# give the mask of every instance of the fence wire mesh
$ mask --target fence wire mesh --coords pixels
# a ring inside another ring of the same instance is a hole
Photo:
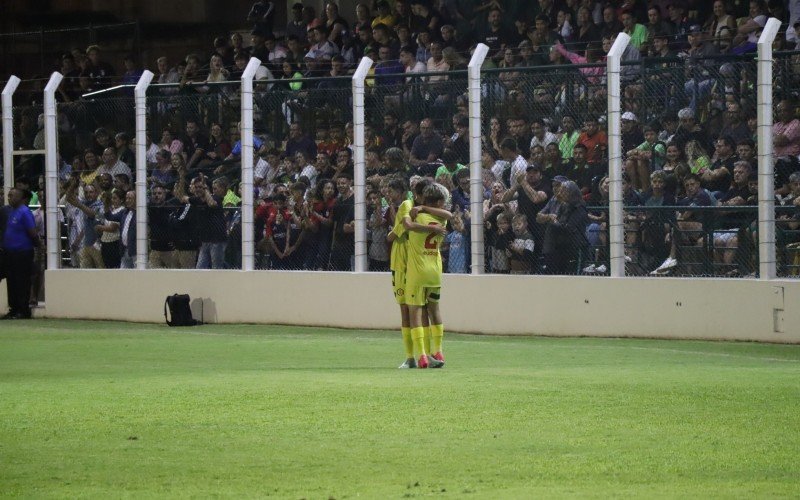
[[[241,269],[241,176],[239,131],[240,111],[240,82],[151,86],[147,96],[147,126],[149,135],[147,149],[149,250],[146,262],[149,268],[210,269]]]
[[[727,56],[697,57],[684,53],[677,57],[645,58],[636,63],[624,63],[621,102],[626,275],[650,275],[735,277],[757,275],[755,252],[756,189],[751,191],[749,183],[758,168],[753,158],[739,158],[737,151],[749,148],[754,154],[757,64],[752,56]],[[625,80],[626,67],[632,77]],[[687,210],[687,206],[707,208]]]
[[[774,85],[773,89],[775,150],[775,216],[776,270],[777,276],[795,278],[800,276],[800,164],[797,160],[800,148],[796,146],[796,140],[787,142],[778,136],[791,137],[791,128],[796,125],[798,113],[798,99],[800,95],[800,56],[795,53],[776,53],[773,69]]]
[[[497,273],[542,274],[604,274],[608,268],[607,212],[602,206],[604,200],[600,193],[602,176],[607,172],[606,137],[602,129],[606,103],[603,66],[559,64],[547,67],[525,68],[513,66],[513,61],[505,61],[510,67],[484,72],[481,85],[483,122],[482,159],[488,198],[484,203],[486,272]]]
[[[627,275],[720,276],[756,276],[758,271],[755,173],[757,169],[755,134],[756,61],[751,57],[645,58],[622,66],[622,142],[624,182],[626,270]],[[502,273],[609,274],[605,67],[598,64],[554,65],[533,68],[509,67],[484,71],[481,86],[486,271]],[[350,77],[301,78],[288,74],[273,80],[255,82],[255,215],[256,267],[262,269],[352,270],[354,252],[352,177],[352,93]],[[241,267],[240,157],[240,82],[222,84],[156,85],[149,89],[147,103],[148,212],[150,219],[150,267]],[[397,176],[412,185],[425,176],[440,182],[452,192],[448,207],[456,214],[443,248],[446,272],[466,272],[470,268],[468,144],[466,72],[436,74],[388,74],[377,70],[368,79],[365,99],[369,269],[386,270],[390,251],[384,240],[393,216],[386,192],[387,179]],[[72,196],[96,212],[101,225],[126,198],[114,199],[114,189],[131,190],[135,180],[133,151],[134,111],[131,87],[58,104],[61,202]],[[790,177],[798,171],[797,155],[776,153],[778,275],[796,276],[800,269],[797,194]],[[64,262],[75,267],[123,267],[122,256],[103,255],[103,239],[123,238],[89,224],[86,212],[72,203],[63,204]],[[798,76],[797,54],[776,54],[775,77],[776,128],[795,119]],[[41,106],[15,109],[18,147],[32,148],[44,135],[36,125]],[[17,157],[17,175],[37,179],[44,172],[41,159]],[[109,145],[117,158],[104,158]],[[786,98],[790,114],[780,116]],[[697,176],[698,188],[685,185]],[[214,207],[205,196],[222,200]]]

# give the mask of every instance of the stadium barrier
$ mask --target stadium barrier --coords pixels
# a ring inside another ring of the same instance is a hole
[[[552,276],[444,275],[441,306],[446,331],[500,335],[600,336],[734,340],[800,343],[800,288],[796,281],[739,279],[735,280],[662,278],[658,279],[618,278],[596,279],[584,277]],[[56,318],[109,319],[157,323],[163,321],[163,297],[178,292],[203,300],[204,320],[208,323],[261,323],[392,330],[391,336],[399,325],[396,305],[391,293],[391,277],[385,273],[282,272],[272,271],[253,273],[224,271],[126,270],[48,270],[46,316]]]

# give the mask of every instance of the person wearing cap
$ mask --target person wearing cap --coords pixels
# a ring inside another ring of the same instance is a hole
[[[285,30],[287,38],[293,35],[297,37],[303,44],[307,42],[307,30],[306,23],[303,19],[303,4],[298,2],[297,2],[292,5],[291,10],[290,17]]]
[[[557,175],[552,178],[551,183],[552,196],[548,200],[547,202],[538,213],[536,217],[536,222],[540,224],[546,225],[550,219],[547,215],[552,214],[557,214],[560,203],[557,196],[560,188],[562,184],[569,180],[566,176],[561,175]]]
[[[623,153],[629,151],[635,148],[644,141],[644,137],[639,125],[637,116],[632,111],[625,111],[621,117],[621,127],[622,149]]]
[[[719,72],[718,62],[709,58],[719,55],[717,48],[711,43],[706,42],[704,33],[700,25],[696,24],[690,27],[687,35],[689,47],[686,53],[686,64],[689,78],[684,85],[685,94],[690,100],[689,107],[696,111],[698,100],[702,100],[707,97],[716,81],[714,74]]]

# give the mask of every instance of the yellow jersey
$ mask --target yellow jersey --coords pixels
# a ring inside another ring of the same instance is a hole
[[[396,237],[391,246],[390,263],[390,270],[405,272],[407,265],[407,250],[408,232],[403,225],[404,218],[408,216],[413,205],[412,200],[405,200],[399,205],[394,221],[392,232]]]
[[[415,231],[407,231],[408,239],[407,246],[408,260],[406,274],[407,288],[415,287],[441,287],[442,261],[440,251],[440,245],[444,238],[440,234]],[[419,213],[415,222],[420,224],[444,226],[447,221],[426,213]]]

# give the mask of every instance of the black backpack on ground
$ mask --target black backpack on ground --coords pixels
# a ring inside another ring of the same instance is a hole
[[[187,294],[174,294],[167,297],[165,301],[164,310],[165,320],[169,326],[194,326],[200,324],[197,320],[193,319],[190,307],[190,296]]]

